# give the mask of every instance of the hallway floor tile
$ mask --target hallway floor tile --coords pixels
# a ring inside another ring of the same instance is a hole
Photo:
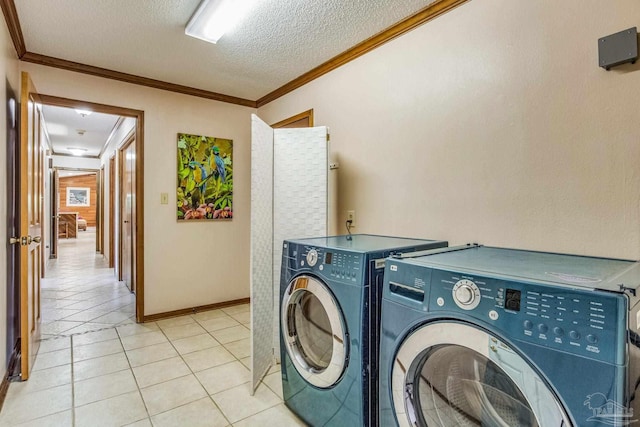
[[[274,366],[254,395],[250,395],[249,349],[250,335],[250,306],[246,304],[141,324],[135,324],[135,298],[95,251],[95,231],[79,232],[79,239],[60,239],[59,259],[50,262],[42,288],[43,338],[34,368],[28,381],[11,383],[0,417],[0,426],[62,427],[105,426],[159,427],[172,426],[277,426],[304,426],[283,404],[279,368]]]

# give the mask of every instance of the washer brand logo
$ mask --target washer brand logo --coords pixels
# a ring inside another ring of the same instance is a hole
[[[633,409],[624,406],[606,397],[603,393],[594,393],[586,396],[588,397],[583,404],[592,410],[593,415],[586,420],[589,421],[596,421],[607,425],[616,426],[624,426],[638,421],[633,419]]]
[[[390,267],[390,271],[394,271],[394,272],[398,270],[398,269],[397,265],[391,265]]]

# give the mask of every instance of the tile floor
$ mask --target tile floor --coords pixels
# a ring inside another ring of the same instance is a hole
[[[0,426],[189,426],[304,426],[283,404],[279,368],[274,366],[254,395],[250,397],[250,348],[250,320],[249,305],[242,305],[142,324],[134,323],[134,298],[122,283],[116,281],[112,272],[95,252],[94,234],[90,229],[77,239],[61,240],[59,259],[49,264],[48,277],[42,286],[43,324],[43,341],[29,381],[12,383],[0,415]]]

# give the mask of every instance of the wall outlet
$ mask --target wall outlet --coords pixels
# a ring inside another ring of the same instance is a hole
[[[347,221],[351,221],[350,227],[355,227],[355,211],[353,210],[348,210],[347,213]]]
[[[161,204],[168,204],[168,193],[161,193]]]

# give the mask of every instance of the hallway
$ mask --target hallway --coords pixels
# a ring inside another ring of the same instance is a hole
[[[60,239],[59,259],[50,262],[47,277],[42,286],[43,338],[29,381],[11,383],[0,417],[0,426],[76,427],[89,426],[215,426],[304,426],[283,404],[280,371],[275,366],[254,395],[250,397],[250,313],[248,304],[236,306],[142,324],[135,324],[135,298],[122,283],[116,281],[112,271],[95,252],[95,232],[80,232],[78,239]]]
[[[88,332],[135,322],[135,296],[120,282],[114,279],[114,270],[109,267],[102,255],[95,252],[96,229],[91,227],[84,231],[79,231],[77,238],[59,239],[58,259],[48,259],[46,278],[42,280],[41,306],[42,310],[42,339],[46,339]]]

